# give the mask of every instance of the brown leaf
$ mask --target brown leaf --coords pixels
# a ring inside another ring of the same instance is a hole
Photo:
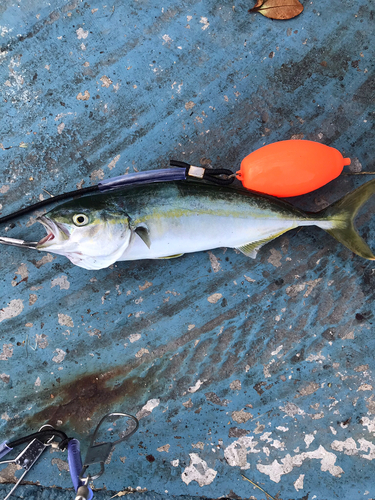
[[[303,11],[303,7],[299,0],[257,0],[256,5],[248,12],[258,12],[267,17],[272,19],[283,20],[290,19],[299,15]]]

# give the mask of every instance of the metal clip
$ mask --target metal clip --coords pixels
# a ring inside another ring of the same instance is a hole
[[[14,486],[4,499],[7,500],[12,494],[19,485],[27,473],[36,462],[52,440],[54,436],[52,436],[47,443],[44,443],[38,439],[33,439],[21,453],[14,459],[1,461],[0,465],[14,463],[20,466],[25,470]],[[40,427],[39,431],[42,431],[45,427],[52,428],[52,426],[47,425]],[[6,453],[12,449],[3,444],[3,448],[7,448]]]
[[[86,471],[90,465],[100,464],[100,471],[93,475],[88,474],[87,481],[96,479],[104,473],[104,465],[108,458],[112,450],[116,445],[132,435],[138,429],[139,423],[138,419],[130,414],[113,412],[106,415],[101,419],[93,434],[79,478],[82,480]],[[112,424],[111,428],[106,430],[111,432],[112,436],[116,430],[120,438],[114,441],[97,442],[100,436],[98,432],[103,432],[104,426],[103,424]],[[116,420],[124,417],[127,419],[125,429],[122,422],[117,428],[116,424]]]
[[[7,500],[15,490],[18,486],[24,477],[31,468],[34,465],[48,445],[43,443],[37,439],[35,439],[28,444],[28,446],[14,459],[0,462],[0,464],[7,464],[14,463],[20,466],[25,470],[14,486],[8,494],[3,500]]]
[[[38,242],[26,242],[28,241],[13,238],[5,237],[0,237],[0,244],[8,245],[13,246],[24,248],[36,249]]]

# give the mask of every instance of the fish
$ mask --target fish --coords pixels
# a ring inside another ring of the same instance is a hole
[[[91,195],[63,203],[37,219],[45,227],[47,234],[36,245],[36,249],[65,256],[75,265],[90,270],[103,269],[118,261],[175,258],[187,253],[209,250],[222,247],[234,248],[254,259],[262,246],[294,228],[301,226],[317,226],[321,228],[356,254],[366,259],[375,260],[375,256],[367,244],[358,233],[354,225],[354,219],[359,210],[375,191],[375,180],[371,180],[320,212],[305,212],[280,199],[229,187],[215,186],[204,183],[180,181],[134,186],[107,193]]]

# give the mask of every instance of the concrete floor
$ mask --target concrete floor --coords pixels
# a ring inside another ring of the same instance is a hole
[[[63,257],[8,247],[1,247],[0,301],[0,442],[33,431],[48,421],[81,440],[83,450],[99,418],[108,411],[123,410],[140,416],[140,430],[116,449],[104,475],[95,484],[98,498],[107,498],[129,487],[139,490],[133,498],[265,498],[265,494],[241,478],[241,472],[276,498],[299,500],[346,498],[367,500],[375,498],[372,462],[375,457],[374,343],[373,308],[375,277],[374,264],[355,256],[319,228],[296,229],[264,247],[254,261],[228,248],[192,254],[168,261],[121,262],[102,271],[84,271]],[[289,138],[311,139],[335,147],[353,159],[353,165],[370,172],[375,168],[374,6],[372,2],[325,0],[304,3],[304,13],[291,21],[273,21],[248,12],[252,2],[182,1],[40,1],[18,2],[3,0],[0,5],[0,82],[1,94],[0,135],[0,209],[3,215],[49,196],[97,183],[102,178],[168,166],[171,158],[237,170],[243,157],[265,144]],[[26,478],[33,484],[18,489],[19,498],[73,498],[65,454],[47,452]],[[301,208],[317,211],[367,180],[366,176],[342,176],[323,189],[291,201]],[[45,233],[32,215],[23,218],[12,227],[1,225],[0,235],[36,240]],[[375,240],[374,200],[361,212],[357,224],[369,245]],[[9,490],[19,472],[9,466],[0,470],[0,494]]]

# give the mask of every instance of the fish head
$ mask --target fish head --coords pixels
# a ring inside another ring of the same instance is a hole
[[[114,205],[99,203],[93,209],[89,202],[83,198],[82,200],[69,202],[59,206],[37,219],[46,229],[47,235],[38,242],[36,249],[66,256],[74,264],[80,267],[93,270],[105,268],[117,261],[129,245],[131,234],[129,218],[123,211]]]

